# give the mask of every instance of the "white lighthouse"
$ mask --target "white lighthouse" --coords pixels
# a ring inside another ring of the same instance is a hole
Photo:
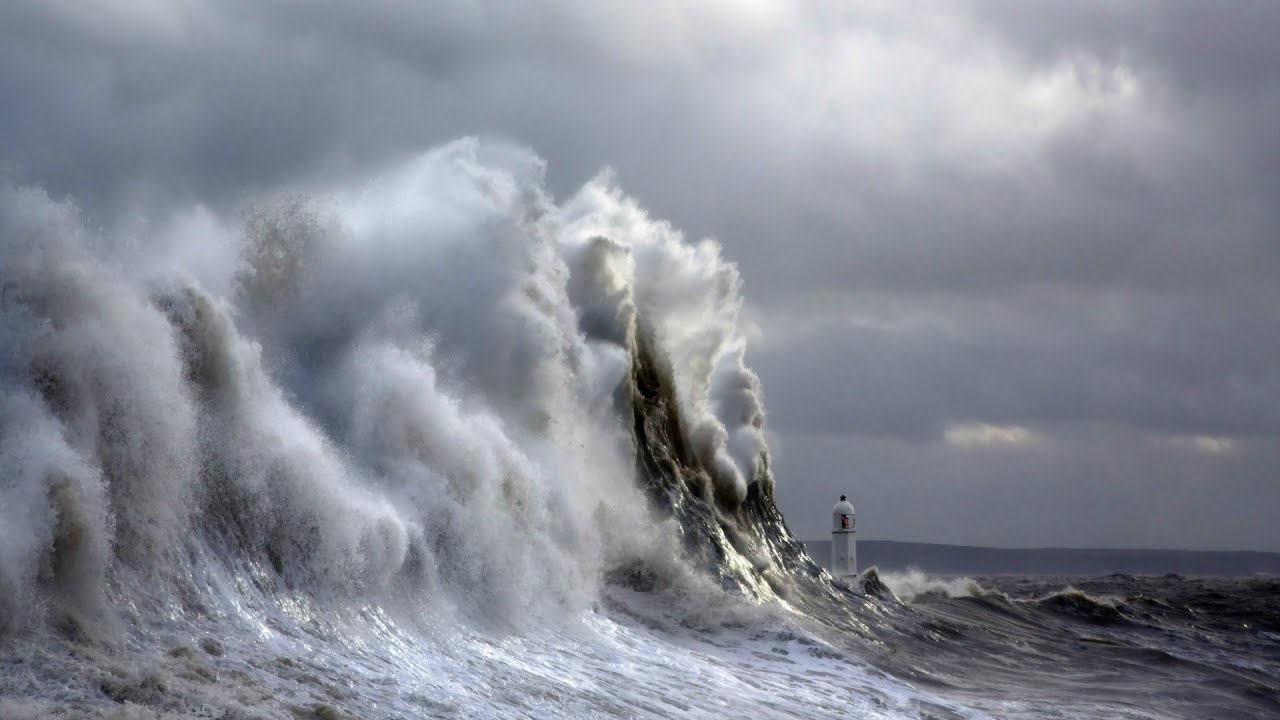
[[[855,510],[843,494],[839,501],[833,508],[833,517],[831,551],[831,573],[837,577],[857,575],[855,516]]]

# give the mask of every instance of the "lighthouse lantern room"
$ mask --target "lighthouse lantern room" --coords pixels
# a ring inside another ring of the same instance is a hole
[[[855,528],[855,511],[845,495],[841,495],[838,503],[834,506],[832,516],[833,520],[831,550],[832,555],[831,566],[831,573],[837,577],[856,575],[857,571]]]

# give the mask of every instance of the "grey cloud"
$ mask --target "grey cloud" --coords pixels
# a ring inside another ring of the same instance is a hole
[[[1273,30],[1280,21],[1280,9],[1273,3],[1251,0],[1224,6],[1188,0],[1173,0],[1166,2],[1060,3],[1041,0],[1010,4],[995,0],[979,0],[969,3],[974,16],[999,35],[1003,45],[1045,63],[1067,56],[1087,54],[1111,63],[1129,62],[1158,73],[1185,90],[1218,95],[1242,95],[1261,89],[1273,93],[1276,62]]]
[[[791,527],[803,539],[824,539],[829,531],[830,508],[838,494],[848,493],[857,510],[860,537],[949,543],[1046,547],[1154,547],[1231,549],[1280,547],[1280,529],[1270,520],[1280,509],[1274,474],[1280,455],[1273,443],[1260,443],[1231,454],[1209,456],[1191,451],[1173,451],[1126,432],[1113,429],[1070,434],[1049,445],[1018,450],[996,449],[961,450],[874,438],[797,437],[783,443],[778,468],[789,475],[809,478],[810,493],[781,495],[781,506]]]
[[[1280,137],[1269,129],[1280,108],[1280,59],[1274,49],[1274,28],[1280,25],[1280,6],[1270,2],[1248,1],[1225,5],[1183,0],[1167,2],[1057,3],[1040,0],[1024,3],[1006,3],[978,0],[969,4],[982,25],[992,31],[1010,54],[1041,66],[1071,58],[1092,58],[1110,66],[1126,66],[1139,75],[1156,94],[1151,111],[1178,117],[1178,123],[1212,138],[1211,151],[1200,158],[1230,164],[1236,175],[1215,180],[1236,181],[1230,192],[1248,191],[1269,199],[1273,206],[1280,197],[1276,169],[1280,154]]]
[[[1249,442],[1279,434],[1280,278],[1280,54],[1270,36],[1280,17],[1276,3],[1128,2],[780,3],[758,18],[736,3],[681,3],[660,14],[644,3],[235,2],[111,3],[98,7],[19,0],[0,7],[0,175],[77,199],[95,224],[111,227],[139,214],[158,217],[197,202],[230,211],[278,189],[299,190],[365,177],[393,159],[464,134],[503,136],[528,144],[547,160],[551,188],[563,196],[607,164],[649,209],[694,236],[715,235],[745,276],[748,309],[764,336],[748,355],[763,377],[770,420],[785,444],[778,486],[785,508],[827,489],[819,475],[865,454],[893,476],[893,464],[977,497],[1037,478],[1048,497],[1073,487],[1062,455],[1026,454],[1016,477],[938,448],[940,429],[960,420],[1025,425],[1054,438],[1084,428],[1144,439],[1163,433],[1214,434]],[[1222,490],[1265,507],[1280,491],[1256,482],[1261,455],[1241,451]],[[1131,475],[1155,481],[1177,452],[1154,446],[1133,462]],[[1090,451],[1126,463],[1125,448],[1110,444]],[[1018,527],[1004,525],[1003,543],[1019,543]],[[1128,537],[1165,537],[1138,527]],[[905,448],[930,448],[918,461]]]
[[[1144,299],[1116,298],[1132,317],[1108,318],[1110,303],[1078,299],[1057,310],[1037,309],[1021,317],[976,306],[960,307],[952,316],[964,332],[957,336],[938,324],[900,328],[828,323],[758,349],[752,358],[768,393],[771,426],[782,432],[843,433],[935,441],[948,424],[968,422],[1032,426],[1094,423],[1121,426],[1148,433],[1256,437],[1280,435],[1280,370],[1272,360],[1280,350],[1280,322],[1271,303],[1252,307],[1205,307],[1161,297]],[[1094,305],[1093,316],[1078,311]],[[1051,326],[1033,325],[1052,317]],[[987,313],[986,320],[967,317]]]
[[[285,182],[364,172],[397,155],[466,134],[499,134],[528,142],[553,159],[553,179],[565,193],[607,164],[654,157],[654,146],[682,140],[682,127],[693,126],[701,88],[684,81],[689,63],[705,54],[718,63],[734,54],[732,39],[700,31],[686,42],[697,57],[680,60],[683,44],[655,42],[670,34],[641,35],[643,13],[622,4],[612,12],[593,3],[562,2],[544,6],[382,3],[373,8],[342,3],[179,4],[169,19],[144,32],[148,8],[120,5],[104,19],[72,6],[20,1],[0,9],[3,42],[0,91],[15,99],[0,115],[0,126],[11,141],[0,160],[17,177],[71,193],[106,214],[131,195],[210,202],[229,201]]]

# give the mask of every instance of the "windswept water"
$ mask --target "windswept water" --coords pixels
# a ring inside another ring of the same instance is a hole
[[[695,717],[1261,717],[1278,714],[1275,583],[1116,578],[1099,581],[911,581],[868,574],[852,586],[824,575],[790,534],[774,504],[761,386],[745,362],[740,277],[713,241],[693,242],[645,212],[604,175],[561,202],[544,191],[542,161],[522,148],[464,140],[408,160],[363,184],[261,198],[238,214],[184,208],[138,232],[108,232],[35,187],[0,192],[0,717],[149,717]]]

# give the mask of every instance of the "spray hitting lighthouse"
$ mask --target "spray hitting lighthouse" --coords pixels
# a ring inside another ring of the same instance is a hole
[[[857,575],[855,516],[855,510],[843,494],[839,501],[833,508],[833,520],[831,550],[832,554],[831,565],[831,573],[836,577]]]

